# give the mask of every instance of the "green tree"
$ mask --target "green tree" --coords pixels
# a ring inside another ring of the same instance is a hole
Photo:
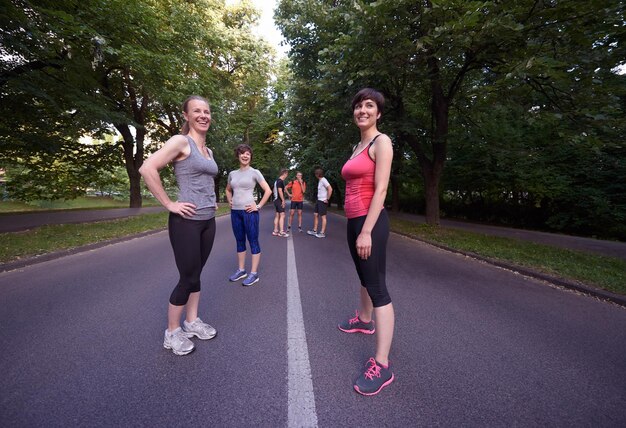
[[[119,142],[130,185],[130,206],[141,206],[141,191],[139,170],[145,155],[147,137],[159,141],[177,132],[180,125],[180,102],[190,94],[202,94],[210,99],[215,116],[215,125],[210,132],[218,151],[224,150],[225,142],[220,136],[229,135],[228,121],[223,119],[242,92],[241,82],[248,82],[266,70],[268,47],[253,36],[249,28],[259,15],[247,2],[227,8],[221,0],[199,0],[192,2],[165,0],[130,2],[121,0],[53,1],[4,1],[7,25],[2,32],[1,109],[3,113],[16,109],[16,99],[20,102],[15,115],[3,115],[1,121],[3,163],[18,163],[28,170],[33,165],[28,163],[44,146],[51,156],[75,147],[80,135],[92,135],[97,138],[116,131],[122,136]],[[93,162],[92,158],[80,158],[83,163]],[[16,135],[15,128],[25,131]]]
[[[303,122],[320,119],[308,129],[301,129],[313,140],[325,139],[329,127],[334,138],[344,135],[326,121],[343,108],[335,100],[347,99],[352,92],[363,86],[373,86],[382,90],[390,100],[385,129],[398,145],[407,144],[416,156],[424,182],[426,219],[430,223],[439,223],[440,182],[449,152],[451,115],[465,113],[472,103],[458,104],[457,100],[479,97],[493,88],[523,88],[536,94],[540,107],[558,111],[575,90],[579,75],[589,76],[600,63],[605,72],[622,61],[616,28],[623,28],[623,2],[603,0],[589,1],[462,1],[458,0],[420,1],[399,0],[314,2],[306,0],[282,0],[277,13],[278,22],[292,48],[290,55],[296,77],[303,91],[309,88],[309,100],[315,99],[320,109],[303,114]]]

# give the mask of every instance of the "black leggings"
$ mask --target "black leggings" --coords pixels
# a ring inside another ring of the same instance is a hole
[[[386,250],[389,233],[389,220],[386,210],[382,209],[371,234],[372,242],[371,256],[365,260],[360,258],[357,253],[356,246],[356,240],[362,229],[366,216],[348,219],[347,226],[347,239],[349,248],[362,286],[366,288],[367,292],[373,303],[373,307],[382,307],[392,302],[386,287]]]
[[[180,277],[177,285],[173,291],[169,300],[172,305],[181,306],[186,304],[191,293],[199,292],[201,288],[200,275],[212,249],[216,231],[215,217],[208,220],[192,220],[186,219],[176,214],[170,213],[168,222],[169,236]]]

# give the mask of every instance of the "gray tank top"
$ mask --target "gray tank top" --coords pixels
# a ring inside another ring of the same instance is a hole
[[[185,136],[188,140],[190,148],[190,155],[185,159],[173,162],[174,170],[177,181],[179,190],[178,195],[178,201],[193,203],[196,207],[196,214],[189,219],[196,220],[207,220],[215,217],[216,207],[216,200],[214,178],[218,172],[218,167],[214,159],[206,159],[200,152],[193,139],[185,134]]]

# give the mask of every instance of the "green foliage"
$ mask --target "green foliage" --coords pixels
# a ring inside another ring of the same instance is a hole
[[[392,174],[392,204],[414,212],[424,207],[428,221],[438,222],[440,197],[446,212],[471,218],[545,227],[571,232],[623,238],[624,196],[623,178],[624,164],[624,77],[613,70],[624,61],[624,2],[603,0],[558,2],[514,1],[470,1],[448,0],[416,2],[407,0],[335,1],[282,0],[275,16],[291,48],[292,74],[286,138],[300,141],[303,163],[308,169],[321,162],[337,174],[358,134],[350,123],[349,100],[355,91],[367,85],[382,90],[389,102],[379,128],[391,136],[396,149]],[[415,182],[417,170],[424,183]]]
[[[90,135],[98,139],[115,132],[121,136],[108,144],[120,148],[102,172],[108,174],[123,165],[128,176],[131,206],[139,206],[141,202],[138,170],[147,151],[152,151],[181,128],[181,103],[190,93],[206,96],[211,102],[214,120],[208,139],[218,158],[224,158],[234,142],[231,137],[238,134],[245,116],[254,117],[266,107],[261,100],[267,90],[272,65],[270,48],[251,34],[250,28],[259,15],[247,2],[227,7],[222,0],[199,0],[192,2],[165,0],[130,2],[124,0],[46,1],[31,2],[12,0],[3,3],[1,39],[2,61],[0,72],[0,166],[14,170],[11,191],[20,191],[16,196],[27,198],[46,197],[70,197],[81,192],[77,182],[89,183],[94,179],[84,174],[98,163],[91,152],[77,142],[80,136]],[[64,177],[51,181],[48,171],[59,170]],[[144,147],[148,137],[158,143],[148,149]]]

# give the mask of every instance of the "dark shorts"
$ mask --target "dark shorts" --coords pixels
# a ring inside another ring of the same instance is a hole
[[[277,213],[283,213],[285,212],[285,208],[282,205],[282,201],[279,199],[275,199],[274,202],[275,209]]]
[[[327,214],[327,205],[324,201],[318,200],[317,199],[316,205],[314,211],[316,213],[323,216]]]
[[[372,301],[374,307],[382,307],[392,302],[386,286],[386,255],[387,243],[389,235],[389,220],[386,210],[382,210],[378,219],[371,233],[372,243],[372,248],[370,257],[364,261],[358,256],[356,248],[356,241],[362,229],[366,216],[354,218],[347,221],[347,240],[349,248],[361,285],[366,288],[368,294]]]
[[[290,209],[294,209],[301,210],[303,209],[303,201],[291,201]]]

